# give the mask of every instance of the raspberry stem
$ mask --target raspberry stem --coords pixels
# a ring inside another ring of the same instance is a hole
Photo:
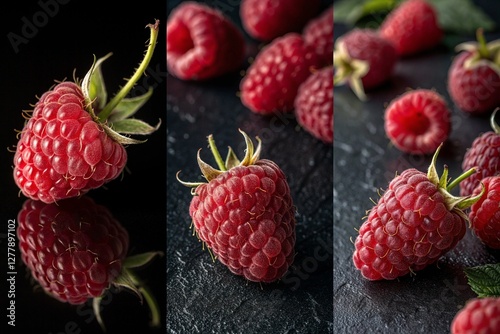
[[[454,210],[459,214],[464,217],[465,220],[468,220],[467,216],[461,211],[466,209],[479,200],[484,193],[484,185],[481,193],[475,196],[459,197],[453,196],[450,192],[453,188],[465,179],[478,171],[474,168],[471,168],[459,176],[448,185],[448,166],[445,165],[443,173],[440,178],[437,172],[436,163],[438,154],[444,143],[441,143],[436,150],[432,158],[430,166],[429,165],[427,176],[430,181],[435,184],[438,189],[444,197],[444,201],[449,211]]]
[[[213,155],[218,167],[219,167],[220,171],[225,171],[227,170],[223,159],[222,158],[219,152],[215,143],[215,141],[212,134],[211,133],[208,137],[208,139],[209,147]]]
[[[476,32],[476,36],[478,43],[478,51],[481,58],[486,59],[490,59],[490,53],[487,46],[486,40],[483,33],[483,29],[482,28],[478,28]]]
[[[150,35],[149,44],[144,57],[133,75],[114,97],[108,102],[98,116],[99,120],[103,122],[108,118],[111,113],[120,102],[124,98],[125,98],[130,91],[146,70],[149,63],[153,55],[154,50],[157,42],[158,33],[159,29],[159,20],[155,20],[155,24],[148,24],[146,27],[150,28]]]
[[[124,268],[124,274],[128,276],[131,281],[132,281],[146,301],[148,305],[151,312],[151,320],[150,325],[153,327],[159,327],[161,323],[160,320],[160,315],[159,308],[158,304],[151,291],[130,269]]]
[[[461,182],[468,177],[473,174],[476,173],[477,170],[475,168],[471,168],[452,181],[446,188],[447,191],[450,191]]]

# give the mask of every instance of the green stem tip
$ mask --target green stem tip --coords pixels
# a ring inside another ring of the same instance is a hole
[[[487,43],[485,37],[484,38],[484,33],[482,28],[478,28],[476,32],[476,36],[478,43],[478,51],[481,58],[486,59],[490,59],[490,53],[487,47]]]
[[[123,269],[127,271],[127,274],[139,291],[146,301],[151,313],[151,317],[150,326],[155,327],[159,327],[161,324],[159,308],[158,302],[151,291],[148,286],[143,283],[133,272],[134,271],[127,269]]]
[[[144,57],[142,61],[137,68],[135,72],[132,76],[120,90],[105,106],[98,116],[100,121],[103,122],[108,118],[111,113],[120,102],[124,98],[126,97],[133,87],[143,74],[146,70],[153,55],[155,47],[157,43],[157,39],[159,30],[159,20],[155,20],[155,24],[149,24],[145,27],[150,29],[150,34],[149,43]]]
[[[477,170],[475,168],[471,168],[459,176],[450,183],[448,185],[446,188],[447,191],[450,191],[461,182],[473,174],[476,173]]]
[[[215,143],[215,141],[212,134],[211,134],[207,137],[208,139],[209,147],[213,155],[218,167],[221,171],[225,171],[227,170],[225,164],[225,163]]]

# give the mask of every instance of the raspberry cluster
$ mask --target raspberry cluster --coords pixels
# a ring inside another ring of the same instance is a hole
[[[333,5],[323,9],[320,0],[243,0],[238,13],[241,20],[241,29],[222,11],[209,5],[189,1],[181,3],[171,11],[167,24],[167,68],[170,74],[180,80],[209,81],[233,74],[239,70],[242,76],[235,91],[245,109],[262,117],[284,114],[293,114],[300,128],[325,145],[333,145]],[[268,159],[260,159],[261,141],[257,137],[258,145],[255,149],[253,142],[243,130],[239,129],[246,142],[245,157],[240,161],[230,147],[226,160],[221,158],[211,133],[208,137],[209,146],[219,169],[203,162],[198,151],[197,162],[207,182],[187,182],[177,179],[182,184],[192,188],[193,197],[190,204],[189,213],[197,236],[214,257],[233,273],[250,281],[270,283],[280,280],[292,265],[295,255],[295,208],[285,174],[276,163]],[[248,67],[241,55],[246,55],[248,39],[262,43],[253,58],[248,57]]]
[[[436,89],[412,88],[388,101],[384,108],[384,131],[390,147],[408,155],[421,156],[434,154],[431,165],[426,173],[411,167],[401,172],[391,180],[368,212],[354,239],[353,265],[366,280],[394,280],[407,275],[414,275],[439,259],[458,244],[469,228],[481,243],[488,249],[500,249],[500,143],[500,128],[495,118],[500,106],[500,40],[487,42],[480,27],[476,32],[476,40],[456,45],[456,54],[447,70],[445,93]],[[369,95],[389,82],[397,69],[396,63],[409,56],[416,57],[436,49],[443,39],[445,31],[440,25],[441,14],[430,0],[406,0],[399,3],[384,19],[377,29],[362,29],[354,27],[336,40],[334,45],[335,85],[347,85],[361,101],[367,100]],[[446,165],[441,176],[437,174],[435,165],[437,153],[445,146],[452,131],[452,106],[467,117],[490,115],[491,131],[479,134],[466,149],[461,160],[462,174],[451,182]],[[498,332],[498,297],[472,300],[457,314],[450,331],[455,334],[461,333]],[[477,282],[471,287],[485,286],[478,297],[494,297],[499,295],[490,288],[500,276],[500,263],[493,272],[481,273]],[[450,193],[456,187],[460,187],[460,197]]]
[[[339,37],[335,43],[334,62],[336,71],[335,84],[340,85],[348,84],[360,100],[366,100],[365,91],[372,90],[383,85],[392,77],[396,63],[401,58],[420,54],[434,48],[439,45],[443,37],[443,31],[438,22],[438,14],[434,7],[425,0],[406,0],[387,15],[378,29],[365,28],[361,29],[353,29],[343,36]]]
[[[333,78],[333,5],[322,10],[320,1],[289,0],[241,1],[239,12],[242,26],[241,30],[221,11],[208,5],[189,1],[181,3],[171,12],[167,24],[167,67],[170,74],[182,80],[206,81],[241,70],[244,72],[237,91],[243,105],[252,112],[264,116],[268,116],[283,113],[293,113],[302,129],[325,144],[333,144],[333,122],[328,121],[333,118],[333,103],[329,100],[320,97],[333,95],[333,85],[316,84],[320,76],[315,73],[329,67],[325,72]],[[246,69],[244,58],[247,49],[244,37],[261,42],[262,46]],[[315,90],[315,102],[307,104],[297,101],[300,85],[315,86],[315,88],[301,88]],[[299,111],[297,105],[303,106]]]

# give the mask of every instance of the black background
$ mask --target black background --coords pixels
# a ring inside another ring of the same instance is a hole
[[[449,176],[454,178],[461,174],[461,161],[466,150],[480,133],[491,130],[489,123],[489,114],[482,116],[468,116],[453,104],[446,89],[447,71],[456,52],[443,44],[435,50],[403,59],[398,62],[393,78],[386,84],[368,94],[369,102],[361,103],[348,87],[335,87],[334,202],[334,333],[449,333],[452,319],[468,299],[476,296],[468,285],[462,268],[500,261],[499,253],[486,248],[468,231],[464,239],[460,241],[456,248],[441,258],[438,263],[419,272],[414,276],[408,276],[392,281],[379,281],[373,282],[365,280],[355,268],[352,261],[353,243],[365,212],[373,206],[371,199],[378,200],[377,188],[384,189],[396,173],[412,166],[426,172],[431,156],[420,157],[403,154],[390,144],[383,130],[383,114],[387,103],[410,88],[421,88],[434,89],[446,99],[452,112],[452,131],[438,158],[437,167],[440,174],[445,163],[449,166]],[[473,1],[484,10],[500,25],[500,4],[496,1]],[[344,34],[351,27],[335,24],[335,39]],[[467,36],[453,36],[451,40],[459,42],[474,40],[475,35]],[[488,41],[500,38],[500,33],[497,31],[485,34]],[[454,194],[458,196],[458,188],[454,188]]]
[[[331,333],[333,329],[332,316],[332,263],[333,147],[321,143],[298,127],[292,114],[266,117],[255,114],[243,106],[237,94],[242,74],[237,72],[223,77],[202,82],[185,82],[168,75],[167,80],[167,187],[168,191],[167,212],[167,329],[169,333]],[[215,164],[207,147],[207,136],[212,133],[221,153],[224,157],[230,144],[239,156],[243,155],[244,141],[237,128],[242,129],[251,137],[259,136],[263,142],[262,158],[274,160],[287,175],[294,202],[298,209],[296,256],[292,271],[281,281],[270,284],[253,283],[233,274],[219,262],[212,262],[209,254],[193,234],[188,209],[192,196],[189,189],[178,183],[174,175],[181,169],[180,177],[185,181],[202,181],[196,162],[197,149],[202,148],[201,156],[207,163]],[[206,1],[209,5],[219,8],[241,29],[239,14],[239,1]],[[255,57],[262,44],[246,35],[248,58]],[[181,1],[168,1],[168,14]],[[244,70],[249,66],[246,61],[240,68]]]
[[[8,219],[15,219],[25,198],[19,193],[12,176],[12,149],[17,142],[15,130],[21,130],[23,125],[22,110],[30,109],[40,95],[52,86],[55,80],[72,79],[74,69],[81,80],[91,66],[94,54],[99,58],[110,52],[114,54],[103,63],[102,70],[109,94],[115,93],[124,82],[123,78],[130,77],[143,57],[149,35],[146,25],[160,19],[160,31],[156,50],[149,66],[150,74],[146,80],[141,79],[132,93],[141,92],[150,85],[154,87],[153,96],[136,116],[154,125],[161,118],[163,123],[158,131],[150,135],[146,143],[128,147],[128,170],[122,179],[114,180],[105,187],[87,193],[99,204],[106,206],[130,234],[130,254],[166,249],[165,240],[166,194],[166,162],[165,153],[166,133],[165,110],[165,18],[166,9],[164,1],[135,1],[103,7],[103,2],[75,0],[69,1],[41,0],[43,1],[13,2],[1,13],[2,35],[1,85],[2,110],[0,158],[1,164],[1,202],[0,241],[2,284],[1,295],[2,325],[10,333],[64,333],[73,326],[73,331],[81,333],[100,333],[100,327],[89,315],[89,304],[79,310],[73,306],[59,302],[38,290],[34,290],[18,253],[17,257],[16,296],[16,328],[7,327],[7,290],[4,281],[7,270],[7,244],[5,239]],[[107,299],[101,314],[109,332],[148,333],[148,310],[133,293],[123,291]],[[164,332],[166,308],[165,293],[165,255],[136,273],[150,286],[159,303],[163,328],[154,332]],[[13,34],[26,39],[16,51],[8,37]],[[27,21],[34,25],[34,29],[26,30]],[[44,4],[51,4],[50,10],[44,9]]]

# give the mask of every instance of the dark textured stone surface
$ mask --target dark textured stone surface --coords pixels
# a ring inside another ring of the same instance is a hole
[[[463,268],[483,264],[497,262],[500,258],[498,253],[485,248],[469,231],[455,249],[441,258],[438,263],[419,272],[414,276],[404,277],[394,281],[371,282],[363,279],[352,263],[353,243],[366,211],[374,205],[370,199],[378,200],[377,188],[383,189],[397,172],[413,166],[425,172],[432,157],[417,157],[401,153],[394,147],[390,145],[383,128],[383,115],[386,105],[394,98],[410,88],[425,88],[434,89],[445,97],[452,111],[452,131],[436,162],[440,173],[445,163],[449,166],[449,174],[452,179],[461,173],[461,161],[464,153],[477,135],[490,129],[488,116],[480,117],[467,116],[453,105],[446,88],[447,71],[454,55],[453,51],[443,47],[413,57],[399,60],[393,79],[387,84],[369,93],[369,101],[361,103],[347,87],[335,87],[334,202],[334,333],[449,333],[450,324],[454,316],[467,300],[475,296],[471,290],[463,273]],[[489,14],[499,22],[500,6],[485,2],[485,7],[490,9]],[[349,27],[335,24],[335,39],[345,33]],[[497,32],[485,35],[489,40],[500,37]],[[475,36],[462,36],[464,41]],[[458,196],[458,188],[453,191]]]
[[[237,73],[203,83],[184,82],[170,76],[167,77],[167,120],[168,124],[167,145],[167,193],[167,332],[172,333],[332,333],[333,327],[332,315],[333,273],[332,265],[333,177],[333,147],[320,143],[298,127],[293,115],[284,115],[265,117],[252,113],[242,105],[237,95],[241,75]],[[243,155],[244,143],[238,127],[254,138],[259,135],[263,143],[262,157],[275,161],[287,175],[294,202],[298,209],[297,226],[296,258],[292,269],[282,281],[269,284],[253,283],[233,274],[218,261],[213,262],[208,251],[202,249],[202,245],[193,234],[188,209],[191,198],[190,189],[183,186],[174,178],[177,171],[182,170],[180,177],[187,181],[201,180],[196,160],[197,149],[202,148],[201,156],[207,162],[214,164],[207,146],[206,136],[212,133],[221,153],[224,157],[230,144],[239,156]],[[238,23],[238,5],[228,6],[224,11]],[[248,39],[248,56],[255,56],[259,45]],[[173,8],[176,3],[171,1],[169,8]]]

